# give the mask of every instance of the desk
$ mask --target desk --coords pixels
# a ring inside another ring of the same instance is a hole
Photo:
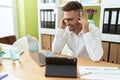
[[[11,73],[15,76],[22,79],[23,80],[62,80],[60,79],[65,80],[80,80],[80,78],[59,78],[51,77],[47,77],[43,76],[45,75],[45,67],[41,67],[33,61],[33,59],[31,58],[27,49],[24,49],[25,52],[24,53],[21,57],[21,62],[17,64],[13,64],[11,60],[3,60],[3,64],[1,65],[0,66],[0,71],[10,72]],[[120,65],[116,64],[108,63],[100,61],[101,62],[93,62],[89,60],[80,58],[78,58],[78,64],[76,65],[81,66],[107,66],[118,67],[120,70]]]

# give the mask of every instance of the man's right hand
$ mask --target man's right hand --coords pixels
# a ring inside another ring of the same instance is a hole
[[[66,23],[65,25],[64,19],[61,19],[60,21],[59,28],[64,29],[66,28]]]

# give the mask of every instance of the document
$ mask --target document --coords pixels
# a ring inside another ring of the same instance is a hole
[[[106,67],[92,66],[79,66],[79,71],[81,80],[82,79],[84,79],[95,80],[93,79],[98,80],[116,80],[120,79],[120,70],[116,67]]]
[[[1,72],[0,75],[0,80],[23,80],[21,79],[16,77],[10,73],[5,72]]]

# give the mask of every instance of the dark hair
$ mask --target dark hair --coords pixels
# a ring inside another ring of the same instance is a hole
[[[64,11],[65,11],[78,10],[83,9],[82,4],[77,1],[71,1],[67,3],[62,7],[63,12]]]

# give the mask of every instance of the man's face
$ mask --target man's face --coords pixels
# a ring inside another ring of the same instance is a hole
[[[79,13],[79,11],[75,11],[73,10],[71,11],[65,11],[64,14],[64,21],[66,25],[67,26],[68,26],[70,31],[72,31],[76,29],[77,29],[78,25]]]

